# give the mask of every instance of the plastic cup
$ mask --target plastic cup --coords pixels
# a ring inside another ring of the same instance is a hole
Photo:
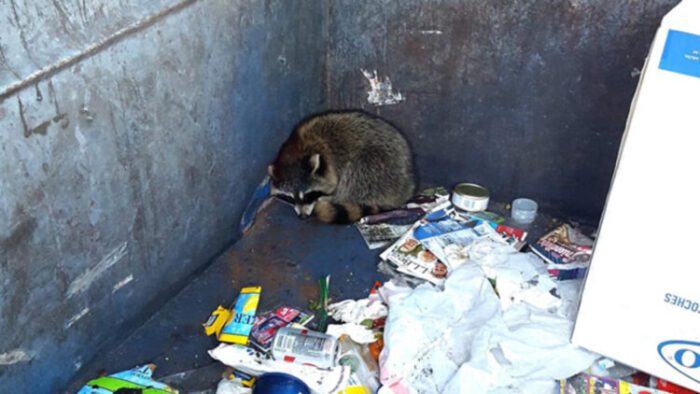
[[[519,198],[512,201],[511,216],[513,219],[515,221],[522,224],[528,224],[532,223],[535,219],[537,213],[538,205],[535,201],[530,199],[524,198]]]

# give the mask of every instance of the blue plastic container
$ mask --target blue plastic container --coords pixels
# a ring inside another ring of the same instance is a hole
[[[311,394],[309,387],[301,380],[291,375],[282,373],[266,373],[257,378],[253,387],[252,394]]]

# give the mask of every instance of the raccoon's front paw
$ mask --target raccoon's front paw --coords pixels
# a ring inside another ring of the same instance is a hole
[[[333,223],[336,216],[336,211],[333,203],[330,198],[326,197],[320,197],[317,201],[314,207],[314,213],[317,218],[321,221],[325,223]]]

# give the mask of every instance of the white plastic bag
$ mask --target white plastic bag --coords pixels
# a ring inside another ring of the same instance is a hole
[[[480,265],[470,263],[458,269],[446,280],[444,292],[426,284],[412,290],[391,288],[379,292],[388,299],[389,311],[384,337],[385,347],[380,357],[381,377],[385,392],[398,394],[417,393],[477,394],[482,393],[535,393],[551,384],[554,380],[568,377],[588,368],[598,356],[572,345],[569,340],[573,324],[561,308],[540,309],[529,302],[500,302]],[[518,277],[527,279],[540,273],[530,256],[523,254],[498,254],[481,261],[494,277],[516,281]]]
[[[385,347],[380,356],[381,382],[395,393],[426,393],[439,392],[469,356],[468,346],[479,328],[499,313],[499,301],[481,270],[474,265],[468,264],[452,273],[445,283],[445,288],[443,292],[427,284],[419,286],[408,293],[393,291],[394,296],[388,296],[389,312],[384,334]]]

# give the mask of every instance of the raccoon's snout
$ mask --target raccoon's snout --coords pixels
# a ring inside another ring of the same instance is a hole
[[[300,219],[307,219],[309,215],[305,212],[302,205],[296,204],[294,207],[294,209],[297,215]]]
[[[313,204],[296,204],[294,207],[295,211],[297,214],[299,218],[304,219],[308,218],[313,212],[315,204],[316,203],[311,203]]]

